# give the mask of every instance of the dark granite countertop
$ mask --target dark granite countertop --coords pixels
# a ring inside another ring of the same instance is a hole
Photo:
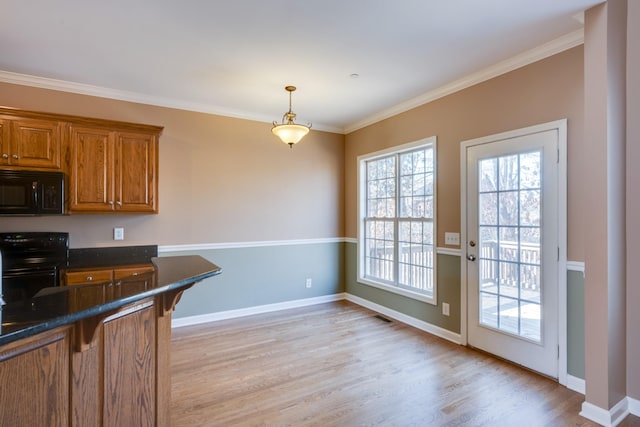
[[[22,303],[8,304],[1,308],[2,326],[0,332],[0,345],[2,345],[61,326],[71,324],[81,320],[113,311],[132,303],[160,294],[171,291],[216,275],[221,272],[221,268],[199,256],[176,256],[172,257],[152,257],[151,261],[155,267],[155,272],[143,274],[120,280],[116,283],[111,282],[99,284],[80,285],[46,288],[40,291],[26,306]]]
[[[68,263],[67,267],[71,269],[76,268],[87,268],[108,267],[116,265],[137,264],[149,263],[152,258],[158,256],[157,245],[148,245],[144,246],[132,246],[112,247],[90,248],[70,248],[69,253]]]

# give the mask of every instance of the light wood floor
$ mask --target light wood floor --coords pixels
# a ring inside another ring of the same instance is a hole
[[[388,323],[376,318],[373,312],[348,302],[343,301],[173,330],[172,369],[172,426],[468,426],[596,426],[578,415],[583,397],[551,380],[474,350],[459,346],[395,321]],[[623,426],[640,426],[640,419],[634,417],[624,421]]]

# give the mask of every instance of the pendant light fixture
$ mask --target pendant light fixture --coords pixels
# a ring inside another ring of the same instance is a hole
[[[312,124],[304,125],[296,124],[294,121],[296,117],[296,114],[292,112],[291,102],[292,96],[292,92],[296,90],[296,86],[286,86],[285,90],[289,92],[289,110],[283,116],[282,123],[273,122],[272,133],[281,139],[281,141],[287,144],[292,148],[294,144],[298,143],[305,135],[309,133]]]

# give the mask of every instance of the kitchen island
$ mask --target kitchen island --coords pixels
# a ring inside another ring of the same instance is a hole
[[[0,426],[28,425],[33,426],[93,426],[103,425],[126,426],[164,426],[170,423],[170,366],[171,314],[183,291],[202,280],[220,274],[221,268],[198,256],[152,258],[155,271],[112,282],[43,289],[26,304],[7,305],[2,308],[2,327],[0,334]]]

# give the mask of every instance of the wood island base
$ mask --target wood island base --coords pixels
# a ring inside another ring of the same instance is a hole
[[[170,422],[170,370],[171,314],[173,304],[182,291],[192,285],[188,285],[173,293],[170,305],[165,293],[121,308],[105,316],[96,316],[8,344],[0,350],[0,381],[3,385],[0,400],[2,411],[0,426],[11,425],[18,420],[20,425],[39,426],[168,426]]]
[[[80,427],[103,426],[170,426],[171,390],[170,356],[171,352],[171,319],[173,310],[182,293],[196,283],[220,273],[221,268],[197,256],[154,258],[155,272],[120,281],[93,285],[50,288],[48,294],[24,307],[5,307],[0,339],[0,427],[9,426],[71,426]]]

